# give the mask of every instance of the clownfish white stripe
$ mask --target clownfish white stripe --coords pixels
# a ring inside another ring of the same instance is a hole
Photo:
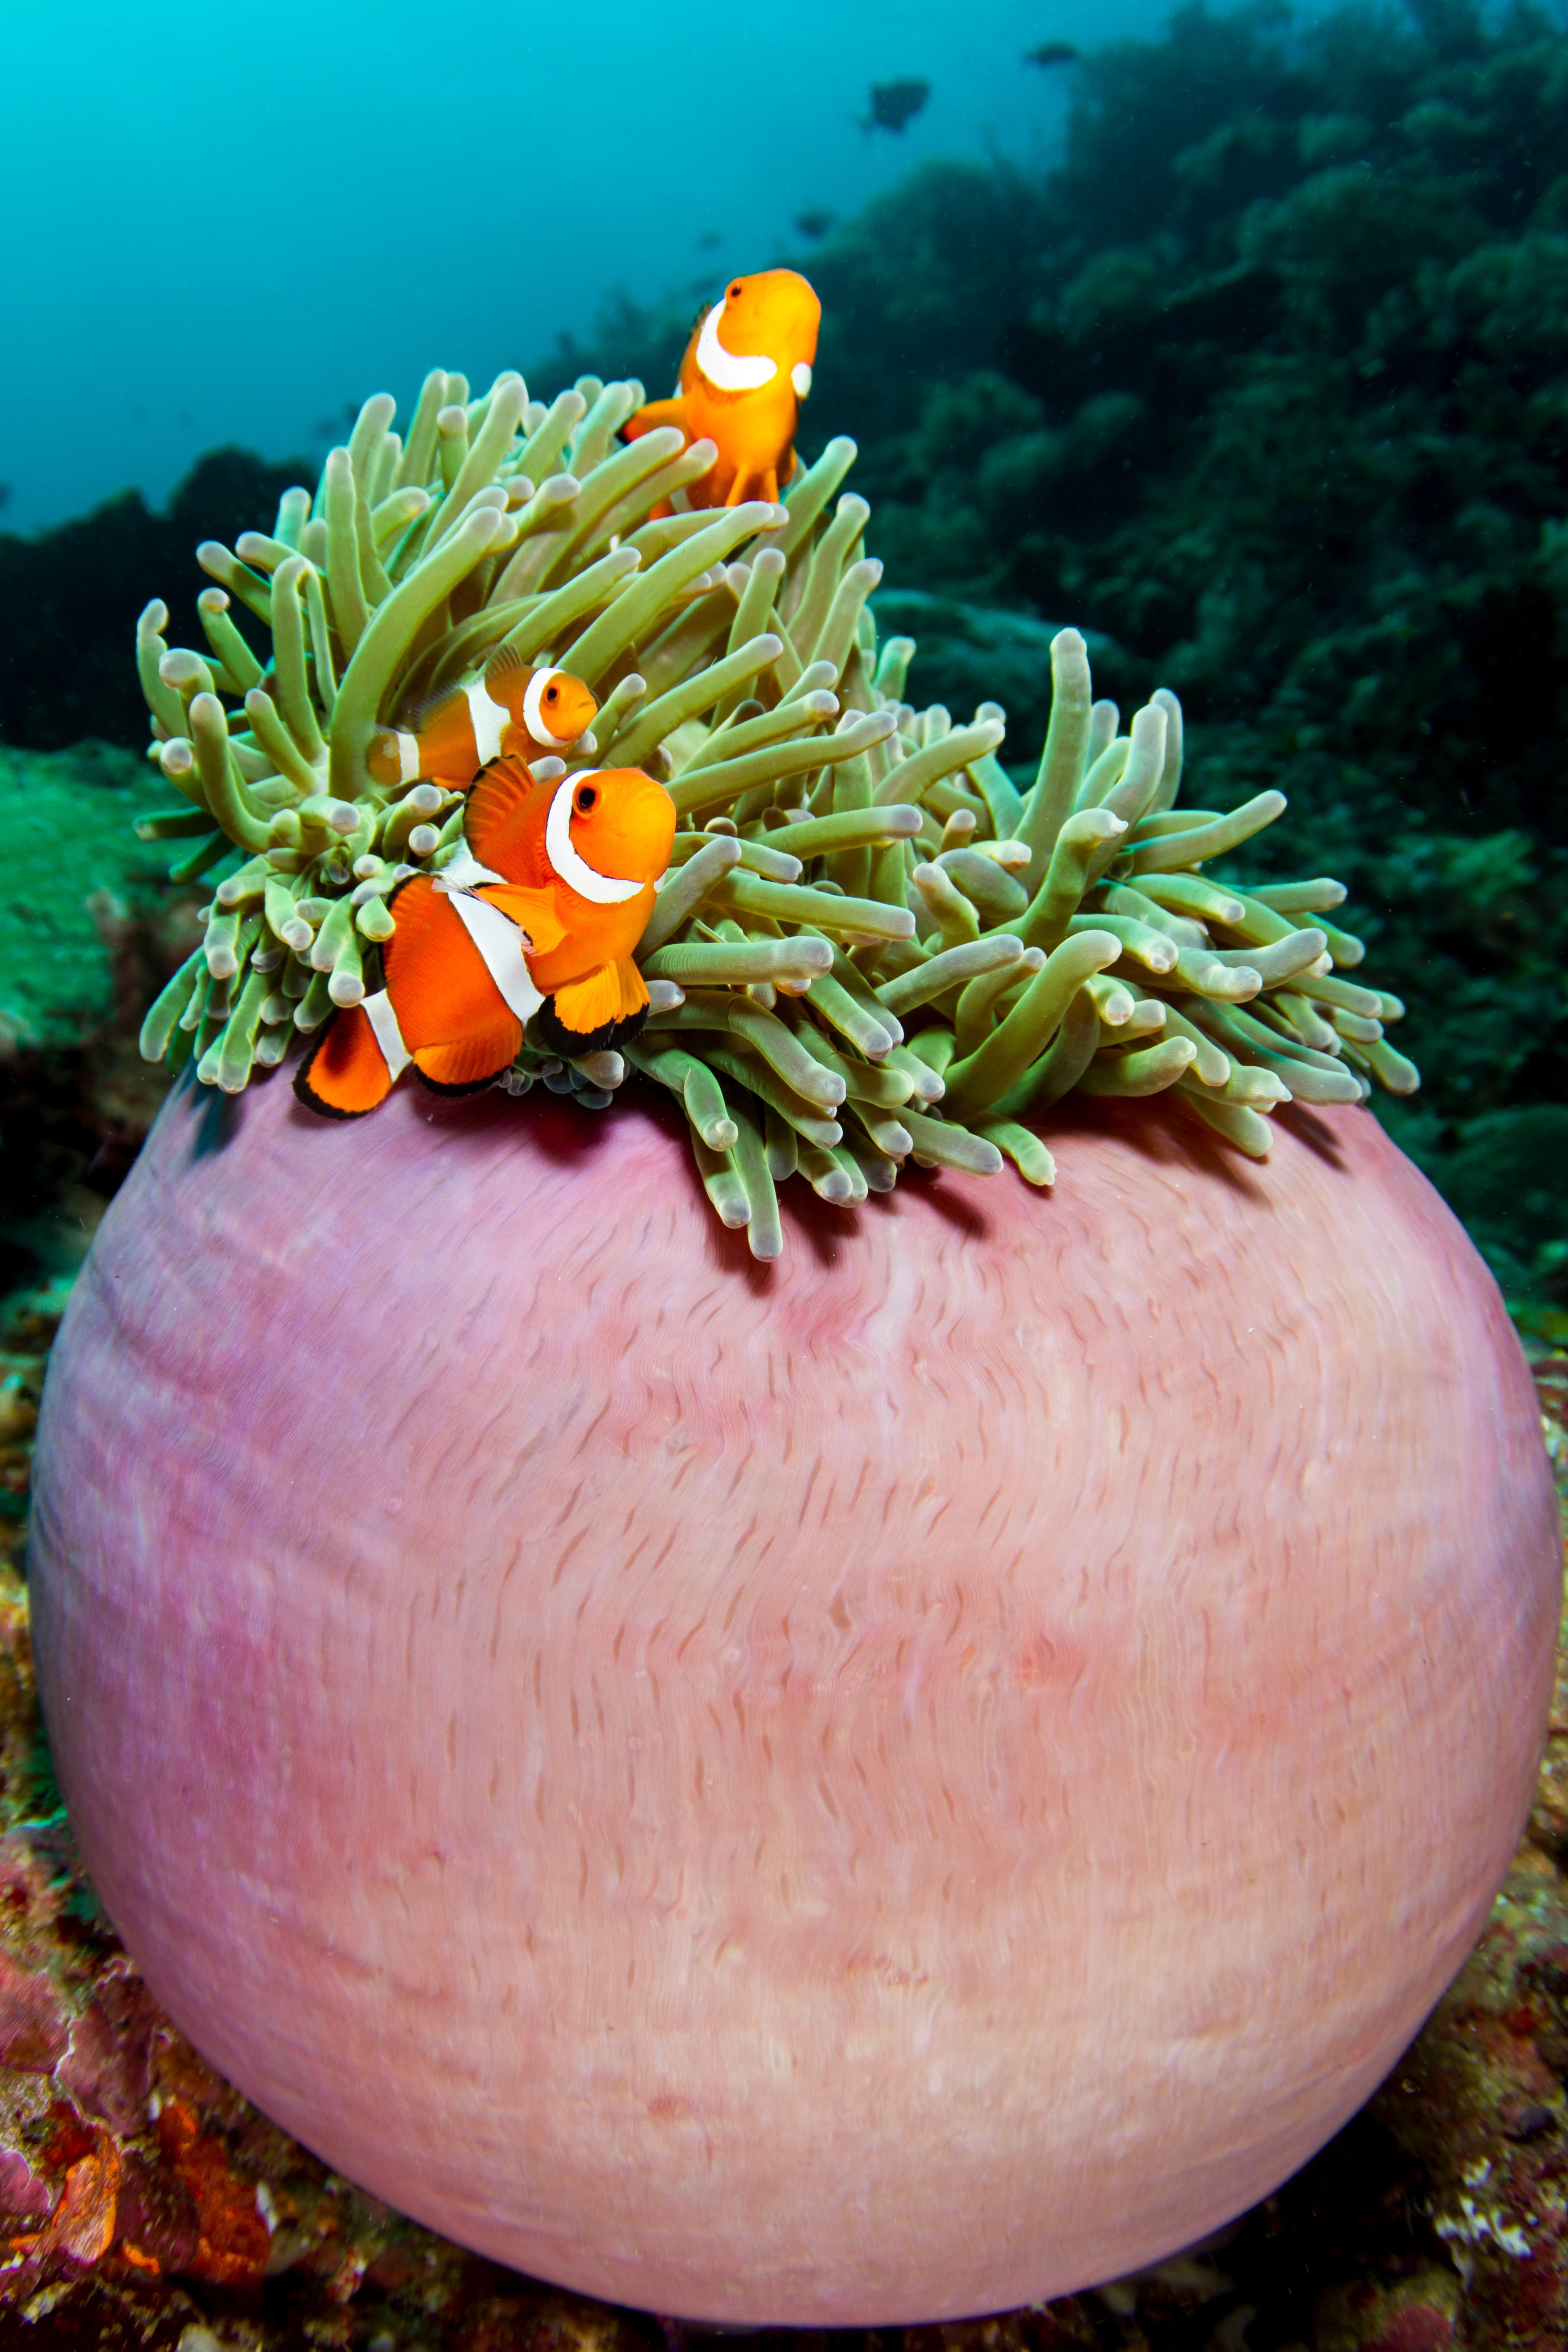
[[[507,1006],[525,1025],[545,1001],[532,981],[524,958],[527,934],[497,906],[467,891],[453,890],[450,901],[483,961],[491,980]]]
[[[809,362],[803,361],[796,362],[792,369],[791,379],[793,386],[799,399],[804,400],[810,394],[813,379],[813,371]]]
[[[481,766],[488,765],[500,756],[503,730],[510,722],[510,713],[492,699],[481,680],[475,680],[465,690],[472,721],[476,748]]]
[[[555,874],[567,887],[590,902],[601,905],[625,903],[645,886],[639,881],[609,877],[597,873],[581,856],[572,840],[570,828],[573,799],[577,790],[600,772],[590,770],[564,779],[553,796],[546,824],[545,844],[547,856]]]
[[[386,1066],[390,1080],[395,1081],[412,1059],[404,1039],[395,1009],[386,992],[383,990],[363,998],[361,1008],[368,1018],[376,1045]]]
[[[417,739],[414,734],[401,730],[396,731],[395,740],[399,761],[399,782],[411,783],[418,781],[421,772],[419,749]]]
[[[560,740],[544,717],[542,709],[542,697],[545,690],[561,675],[556,668],[545,667],[535,671],[525,691],[523,706],[523,722],[533,740],[541,742]]]
[[[499,884],[505,878],[493,870],[479,864],[465,845],[433,876],[435,888],[439,894],[451,895],[476,887],[483,883]]]
[[[735,393],[759,389],[773,381],[777,373],[777,363],[765,354],[733,354],[720,340],[718,329],[724,305],[716,303],[707,315],[700,332],[695,356],[699,370],[716,389]]]

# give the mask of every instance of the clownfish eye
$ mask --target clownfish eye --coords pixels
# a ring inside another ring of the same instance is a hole
[[[736,281],[729,287],[727,299],[740,299],[742,290],[741,281]]]
[[[595,806],[598,795],[595,788],[585,784],[578,790],[574,796],[574,813],[580,815],[586,814]]]
[[[546,702],[552,703],[559,699],[559,689],[557,686],[552,684],[546,690],[543,698]]]

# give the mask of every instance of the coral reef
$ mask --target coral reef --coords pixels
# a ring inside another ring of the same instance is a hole
[[[915,698],[959,704],[978,671],[1007,708],[1016,745],[1040,712],[1013,685],[1046,624],[1071,616],[1089,635],[1101,688],[1131,704],[1162,677],[1182,694],[1206,803],[1225,810],[1267,783],[1288,793],[1291,859],[1347,882],[1384,981],[1408,1004],[1428,1082],[1417,1102],[1380,1100],[1379,1114],[1469,1216],[1479,1209],[1471,1142],[1568,1095],[1568,1039],[1559,973],[1568,951],[1568,811],[1556,751],[1564,731],[1568,394],[1561,290],[1568,263],[1568,85],[1560,23],[1545,7],[1428,4],[1408,10],[1346,9],[1302,21],[1282,7],[1181,8],[1162,36],[1084,56],[1065,155],[1047,172],[941,163],[916,173],[815,248],[809,267],[830,320],[812,398],[815,427],[853,432],[889,578],[942,600],[910,676]],[[1503,1182],[1484,1202],[1485,1249],[1510,1294],[1561,1313],[1568,1218],[1560,1184],[1551,1211],[1520,1224]],[[638,316],[624,303],[558,365],[569,374],[606,354],[662,383],[681,349],[687,319]],[[1003,656],[1012,609],[1020,658]],[[1266,836],[1254,869],[1276,877]]]
[[[167,579],[176,627],[185,638],[198,632],[194,584],[187,590],[190,549],[210,536],[230,541],[258,514],[270,510],[284,489],[307,469],[299,462],[272,466],[237,448],[221,448],[200,458],[161,512],[151,512],[139,493],[129,490],[89,514],[32,538],[0,531],[0,742],[37,750],[59,750],[93,738],[139,753],[145,738],[144,703],[124,650],[152,579]]]
[[[371,2352],[701,2352],[702,2336],[542,2287],[452,2247],[358,2193],[279,2132],[209,2072],[145,1993],[83,1883],[43,1749],[32,1680],[25,1590],[8,1566],[0,1570],[0,2326],[9,2312],[32,2352],[104,2347],[191,2352],[296,2352],[300,2345]],[[903,2352],[1180,2352],[1197,2343],[1237,2352],[1553,2352],[1563,2336],[1563,2081],[1568,2069],[1568,1817],[1561,1790],[1568,1738],[1568,1647],[1533,1824],[1486,1932],[1456,1984],[1374,2100],[1309,2167],[1212,2245],[1097,2292],[982,2322],[900,2331]],[[6,1395],[33,1391],[62,1299],[58,1291],[11,1299],[0,1339]],[[1568,1360],[1544,1358],[1536,1366],[1560,1482],[1568,1490]],[[27,1438],[13,1429],[4,1473],[14,1492],[25,1488]],[[836,2336],[841,2352],[898,2352],[887,2331]]]
[[[1384,1038],[1400,1000],[1340,976],[1364,950],[1323,916],[1345,896],[1337,882],[1215,885],[1201,869],[1247,844],[1285,805],[1264,792],[1228,814],[1176,807],[1183,770],[1181,707],[1160,690],[1121,733],[1116,705],[1093,699],[1085,640],[1065,630],[1050,642],[1050,720],[1036,781],[1022,793],[998,761],[1005,714],[983,701],[967,725],[901,699],[912,640],[879,641],[868,602],[881,568],[859,553],[870,509],[840,488],[856,451],[840,438],[773,504],[654,517],[712,457],[669,426],[617,446],[642,387],[586,377],[545,407],[510,373],[473,402],[464,380],[437,372],[427,379],[404,446],[386,395],[371,399],[315,492],[286,490],[274,530],[199,551],[218,586],[198,599],[208,653],[167,648],[162,603],[143,613],[137,650],[163,773],[184,798],[138,829],[183,845],[174,877],[217,876],[204,937],[147,1015],[142,1049],[232,1094],[374,984],[376,949],[396,928],[388,899],[411,871],[441,868],[463,845],[464,796],[434,782],[377,782],[366,762],[377,728],[505,650],[557,662],[604,698],[595,735],[564,764],[646,765],[667,778],[682,830],[638,955],[657,1000],[637,1045],[563,1066],[531,1031],[508,1084],[521,1093],[540,1077],[601,1108],[630,1066],[677,1096],[713,1208],[766,1259],[782,1247],[776,1186],[796,1172],[833,1203],[890,1189],[904,1160],[993,1174],[1010,1158],[1032,1183],[1050,1183],[1055,1164],[1029,1122],[1071,1092],[1142,1097],[1169,1089],[1241,1151],[1263,1157],[1276,1104],[1360,1101],[1373,1078],[1408,1093],[1417,1073]],[[273,652],[264,666],[229,615],[236,599],[268,626]]]
[[[75,1272],[103,1203],[129,1166],[165,1090],[166,1077],[139,1058],[135,1035],[145,1004],[198,935],[195,897],[168,884],[164,854],[136,842],[131,822],[146,797],[145,770],[135,757],[89,742],[66,753],[31,754],[0,750],[0,803],[8,847],[6,916],[0,937],[0,1287]]]
[[[146,798],[145,769],[136,759],[101,744],[87,744],[59,754],[30,754],[0,748],[0,812],[7,849],[5,922],[0,929],[0,1055],[9,1064],[94,1044],[146,995],[151,971],[124,956],[125,942],[138,932],[158,936],[170,916],[166,856],[133,837],[132,820]],[[157,946],[147,961],[156,970]]]

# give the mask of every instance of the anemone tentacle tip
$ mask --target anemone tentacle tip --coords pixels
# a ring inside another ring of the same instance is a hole
[[[868,1157],[890,1186],[906,1157],[935,1169],[1030,1171],[984,1138],[987,1122],[1026,1131],[1072,1095],[1164,1097],[1253,1157],[1277,1102],[1363,1098],[1373,1082],[1406,1093],[1418,1074],[1382,1036],[1397,1002],[1338,976],[1362,961],[1354,936],[1291,920],[1343,898],[1337,884],[1253,887],[1209,878],[1285,809],[1274,790],[1225,813],[1184,808],[1181,705],[1162,688],[1120,733],[1114,706],[1094,703],[1084,635],[1066,626],[1051,644],[1054,696],[1046,743],[1031,778],[1001,765],[1002,709],[984,703],[967,725],[901,699],[914,641],[879,643],[870,598],[882,569],[863,552],[868,504],[843,488],[856,447],[837,438],[779,501],[670,510],[696,452],[661,428],[620,444],[641,387],[589,381],[537,415],[510,372],[477,404],[437,371],[402,441],[387,394],[370,399],[314,494],[286,493],[273,528],[196,551],[220,588],[200,600],[206,654],[165,646],[166,607],[155,599],[138,622],[138,661],[164,774],[185,794],[189,814],[146,822],[197,837],[179,870],[218,880],[204,940],[159,997],[143,1034],[153,1051],[227,1087],[276,1060],[251,979],[280,950],[280,989],[304,1034],[374,989],[409,858],[441,870],[464,842],[465,800],[402,774],[412,716],[457,687],[477,694],[497,664],[537,662],[585,683],[604,707],[566,755],[663,777],[679,816],[675,849],[636,954],[650,1000],[640,1033],[620,1037],[632,1070],[680,1104],[713,1207],[773,1227],[779,1182],[831,1198],[798,1157],[802,1140],[835,1154],[853,1192]],[[880,1071],[894,1009],[915,1016],[904,1047],[927,1077],[919,1150],[887,1157]],[[526,1024],[506,1086],[540,1075],[552,1039],[548,1013]],[[732,1139],[714,1150],[694,1107],[693,1071],[717,1090]],[[232,594],[271,631],[264,663],[227,615]],[[824,1146],[818,1076],[832,1073],[844,1116]],[[1007,938],[1032,953],[1016,967],[963,960]],[[1205,1075],[1216,1047],[1236,1075],[1217,1089]],[[796,1153],[762,1149],[774,1130],[795,1136]]]

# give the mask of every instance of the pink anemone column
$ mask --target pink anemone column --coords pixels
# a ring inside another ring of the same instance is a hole
[[[1224,2221],[1304,2161],[1391,2066],[1477,1936],[1525,1815],[1547,1702],[1558,1591],[1557,1529],[1530,1381],[1494,1286],[1453,1217],[1365,1111],[1279,1118],[1268,1164],[1241,1163],[1154,1106],[1100,1107],[1061,1122],[1055,1193],[943,1175],[844,1213],[787,1188],[785,1258],[765,1271],[714,1223],[672,1124],[647,1101],[595,1117],[542,1099],[440,1105],[411,1087],[357,1125],[310,1122],[276,1079],[230,1103],[180,1087],[100,1234],[57,1346],[38,1456],[32,1571],[42,1695],[62,1785],[92,1881],[155,1992],[210,2060],[307,2145],[383,2199],[505,2263],[617,2300],[713,2321],[837,2324],[927,2320],[1023,2304],[1145,2264]]]

